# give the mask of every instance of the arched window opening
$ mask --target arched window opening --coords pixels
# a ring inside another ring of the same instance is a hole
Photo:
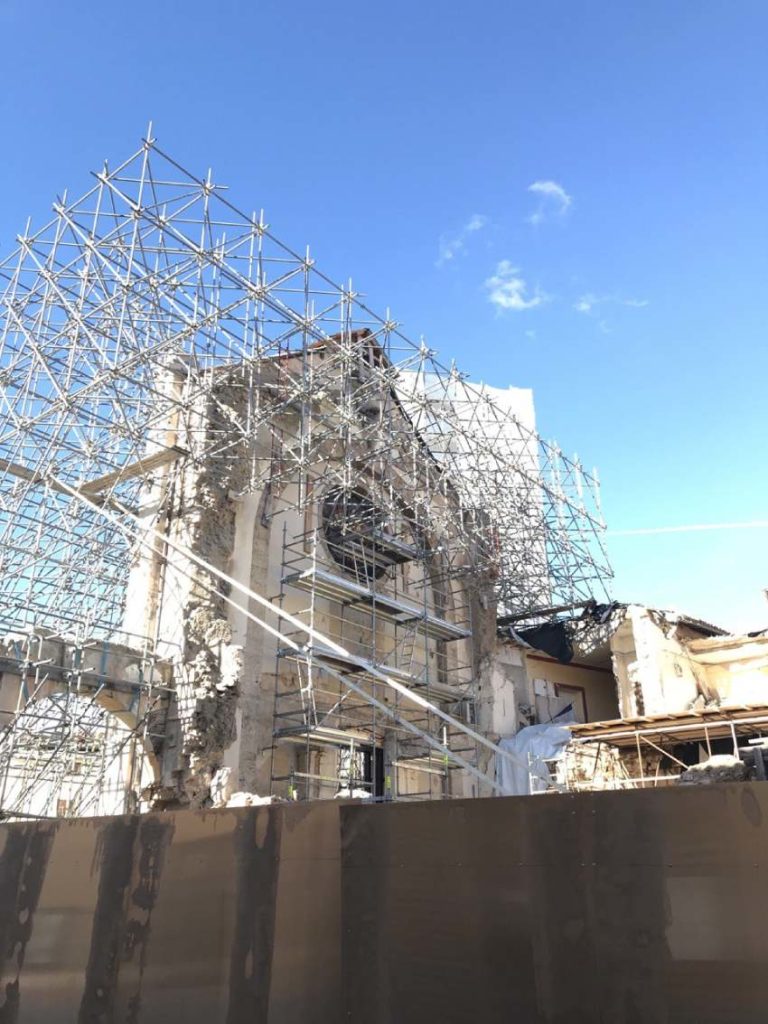
[[[140,734],[117,715],[90,698],[63,690],[30,702],[18,716],[0,748],[0,806],[5,817],[95,816],[120,814],[139,810],[139,793],[153,781],[154,774]]]

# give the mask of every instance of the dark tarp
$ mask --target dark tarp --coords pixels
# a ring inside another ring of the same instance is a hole
[[[550,622],[541,625],[524,629],[518,631],[518,635],[530,646],[540,650],[563,663],[571,662],[574,652],[566,622]]]

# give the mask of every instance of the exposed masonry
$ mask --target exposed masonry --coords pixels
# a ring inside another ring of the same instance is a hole
[[[187,597],[180,609],[183,641],[176,669],[178,707],[182,738],[182,766],[178,772],[179,798],[195,807],[209,803],[212,779],[221,768],[223,753],[236,737],[235,713],[242,670],[242,648],[234,643],[225,598],[231,586],[203,568],[196,568]],[[229,572],[234,547],[236,502],[233,496],[245,489],[248,479],[248,442],[232,438],[234,424],[242,417],[246,394],[242,383],[219,381],[206,401],[204,442],[192,441],[203,452],[225,438],[234,448],[235,457],[224,460],[200,459],[199,469],[194,465],[183,474],[179,504],[172,514],[170,529],[184,536],[189,547],[213,566]]]

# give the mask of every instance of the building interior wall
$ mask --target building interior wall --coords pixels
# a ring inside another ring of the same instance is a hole
[[[590,721],[607,720],[619,717],[619,705],[615,678],[611,668],[574,663],[563,664],[541,653],[526,652],[527,673],[534,686],[534,696],[538,698],[546,695],[537,692],[536,680],[543,680],[550,684],[550,691],[546,696],[573,700],[578,720]]]

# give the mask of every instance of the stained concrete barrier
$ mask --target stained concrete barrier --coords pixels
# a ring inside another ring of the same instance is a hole
[[[10,824],[0,827],[0,1024],[56,1022],[230,1024],[469,1022],[550,1022],[624,1024],[736,1024],[767,1019],[768,959],[764,935],[768,918],[768,785],[757,783],[649,791],[371,806],[330,802],[119,818]]]

